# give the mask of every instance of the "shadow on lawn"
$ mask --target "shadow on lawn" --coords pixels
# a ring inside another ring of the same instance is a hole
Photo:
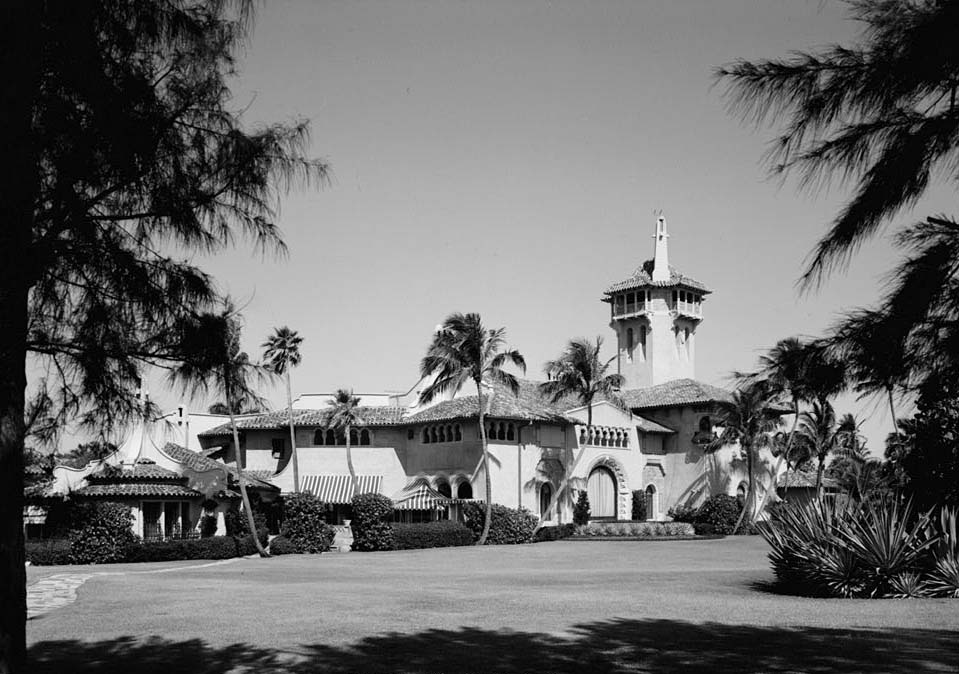
[[[413,634],[392,633],[367,638],[344,648],[313,645],[285,651],[242,644],[213,649],[200,639],[177,642],[156,637],[139,641],[129,638],[97,642],[43,641],[30,648],[30,671],[40,674],[78,673],[219,674],[238,672],[333,672],[395,672],[406,673],[447,672],[504,674],[508,672],[564,673],[677,672],[708,673],[720,672],[839,671],[902,672],[955,671],[959,664],[957,633],[944,630],[858,630],[803,628],[792,629],[661,620],[611,620],[575,626],[570,635],[560,637],[547,634],[461,628],[453,630],[429,630]]]

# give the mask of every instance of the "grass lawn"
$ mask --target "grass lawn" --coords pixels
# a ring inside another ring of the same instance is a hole
[[[826,600],[779,596],[763,589],[771,579],[764,542],[756,536],[707,541],[645,542],[557,542],[523,546],[245,559],[224,565],[159,573],[134,573],[168,565],[133,565],[93,568],[126,573],[91,578],[79,590],[76,603],[40,616],[27,625],[33,672],[126,672],[222,674],[229,672],[577,672],[704,672],[786,671],[959,672],[959,600]],[[47,572],[31,571],[31,582]]]

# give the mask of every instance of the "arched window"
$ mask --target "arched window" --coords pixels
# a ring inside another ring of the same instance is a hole
[[[646,503],[646,511],[647,519],[653,520],[658,519],[658,501],[656,489],[654,485],[651,484],[647,486],[645,491]]]
[[[371,435],[368,429],[363,429],[360,433],[360,445],[371,445]]]
[[[425,444],[429,444],[430,442],[430,437],[429,430],[428,426],[423,428],[422,439],[422,443]]]
[[[324,433],[322,429],[317,429],[314,434],[313,444],[317,446],[322,446],[324,443]]]
[[[407,432],[407,439],[409,440],[413,440],[415,436],[415,431],[411,428],[409,428]]]
[[[439,426],[437,431],[438,435],[438,439],[441,443],[447,441],[446,435],[445,426]]]
[[[454,441],[453,425],[447,425],[446,428],[446,436],[447,442],[451,442]]]
[[[470,482],[464,480],[459,483],[457,490],[457,498],[462,499],[473,499],[473,491]]]
[[[506,440],[511,441],[515,440],[515,427],[513,423],[509,423],[507,427],[506,436]]]
[[[435,443],[439,441],[438,438],[438,432],[436,427],[434,426],[435,427],[431,427],[430,435],[431,439],[431,442]]]
[[[436,489],[439,493],[445,497],[450,498],[452,493],[451,486],[449,482],[445,480],[442,480],[438,482]]]
[[[627,356],[632,359],[634,344],[634,332],[632,327],[627,328],[626,335],[626,344]]]
[[[741,482],[737,488],[736,498],[739,503],[741,508],[745,502],[747,491],[747,485],[745,482]]]
[[[552,497],[553,491],[551,486],[549,483],[545,483],[541,486],[540,493],[540,516],[543,520],[547,520],[550,518],[547,514]]]
[[[342,446],[346,444],[346,434],[341,430],[336,432],[336,444]]]
[[[616,517],[616,505],[617,493],[615,477],[609,469],[603,466],[598,466],[590,473],[587,484],[587,491],[591,512],[593,518]]]
[[[645,360],[646,356],[647,334],[647,328],[644,324],[640,328],[639,344],[640,346],[640,356],[641,360]]]
[[[350,429],[350,442],[351,446],[359,445],[359,432],[355,429]]]
[[[455,439],[456,441],[460,441],[462,440],[462,436],[461,427],[459,424],[456,424],[454,428],[455,434]]]
[[[327,429],[325,436],[325,444],[329,446],[336,446],[336,437],[335,433],[333,429]]]
[[[703,416],[699,421],[698,427],[700,432],[705,433],[712,433],[712,424],[711,420],[709,416]]]

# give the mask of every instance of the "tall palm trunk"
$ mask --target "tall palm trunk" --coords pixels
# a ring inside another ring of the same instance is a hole
[[[894,403],[894,390],[892,386],[888,386],[887,389],[888,402],[895,433],[898,445],[902,446],[902,439],[900,431]]]
[[[753,457],[753,450],[751,444],[746,444],[744,448],[747,460],[747,491],[741,512],[733,528],[732,533],[734,534],[738,531],[744,520],[747,514],[752,508],[752,504],[754,496]],[[750,515],[750,523],[752,520],[752,515]]]
[[[235,450],[239,485],[242,499],[243,506],[246,512],[247,522],[257,550],[261,557],[268,557],[270,556],[263,547],[258,538],[253,513],[246,486],[246,481],[244,473],[244,463],[240,446],[238,433],[232,401],[228,398],[227,402]]]
[[[585,452],[586,446],[584,443],[574,460],[563,472],[563,478],[556,492],[552,497],[545,513],[543,514],[534,530],[534,534],[543,527],[546,520],[553,512],[566,490],[576,468]],[[592,409],[591,404],[587,404],[587,418],[588,416],[587,428],[591,427],[592,417]]]
[[[359,488],[358,479],[356,475],[352,460],[351,447],[351,442],[350,438],[352,426],[348,423],[345,427],[345,434],[346,456],[348,469],[351,481],[354,498],[359,492]]]
[[[485,426],[485,415],[482,402],[482,395],[481,382],[476,380],[477,398],[479,409],[479,423],[482,447],[483,468],[485,476],[485,508],[484,525],[481,535],[476,544],[480,546],[485,545],[488,537],[491,524],[492,510],[492,500],[490,466],[488,450],[488,441]]]
[[[286,380],[289,428],[291,443],[291,455],[293,471],[294,492],[299,493],[300,489],[297,451],[295,434],[293,417],[292,396],[291,377],[289,367],[286,371]]]
[[[818,461],[816,485],[817,499],[821,501],[823,494],[823,479],[826,455],[824,454],[819,454]]]
[[[773,484],[772,489],[768,489],[764,492],[763,497],[756,509],[757,514],[762,513],[770,493],[776,491],[777,476],[784,460],[786,464],[786,483],[788,488],[789,461],[788,457],[794,440],[799,418],[799,406],[798,399],[793,398],[794,420],[789,435],[785,449],[778,459],[772,475]]]

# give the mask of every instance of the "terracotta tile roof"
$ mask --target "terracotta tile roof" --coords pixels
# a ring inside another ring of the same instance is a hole
[[[123,466],[109,465],[85,478],[90,484],[114,484],[136,482],[165,482],[176,483],[185,482],[186,478],[181,477],[178,473],[161,467],[151,460],[147,459],[141,459],[131,468]]]
[[[572,406],[563,401],[553,404],[539,393],[539,382],[528,380],[520,380],[520,392],[515,396],[506,388],[497,384],[488,416],[492,418],[527,420],[554,421],[562,423],[579,423],[563,413]],[[472,395],[441,402],[429,408],[408,417],[405,422],[409,424],[472,418],[477,417],[477,395]],[[486,395],[481,399],[486,406]]]
[[[731,392],[708,384],[691,379],[677,379],[654,386],[623,391],[622,395],[631,409],[646,409],[729,401],[733,398]]]
[[[620,291],[646,287],[667,287],[671,286],[684,287],[700,291],[704,294],[711,293],[703,283],[681,273],[673,267],[669,266],[670,276],[669,281],[652,281],[653,259],[645,261],[641,266],[637,268],[629,278],[612,285],[604,292],[608,295]]]
[[[634,422],[638,429],[644,432],[653,433],[673,434],[677,431],[651,420],[645,418],[639,415],[634,415]]]
[[[75,495],[89,497],[142,497],[146,496],[167,497],[199,497],[203,494],[180,484],[156,483],[152,482],[89,484],[75,491]]]
[[[172,443],[168,443],[162,449],[163,453],[187,467],[196,471],[205,471],[217,469],[225,471],[236,480],[237,474],[237,467],[207,457],[202,454]],[[244,473],[251,485],[262,488],[277,489],[270,481],[274,471],[266,470],[246,470]]]
[[[237,419],[237,429],[242,430],[267,430],[288,428],[288,412],[284,410],[278,410]],[[357,411],[367,426],[386,426],[395,425],[401,422],[406,412],[405,408],[394,407],[360,406]],[[332,411],[329,407],[322,409],[304,409],[294,410],[294,425],[300,427],[307,426],[318,427],[325,426]],[[232,432],[230,424],[226,423],[199,434],[200,437],[230,436]]]

